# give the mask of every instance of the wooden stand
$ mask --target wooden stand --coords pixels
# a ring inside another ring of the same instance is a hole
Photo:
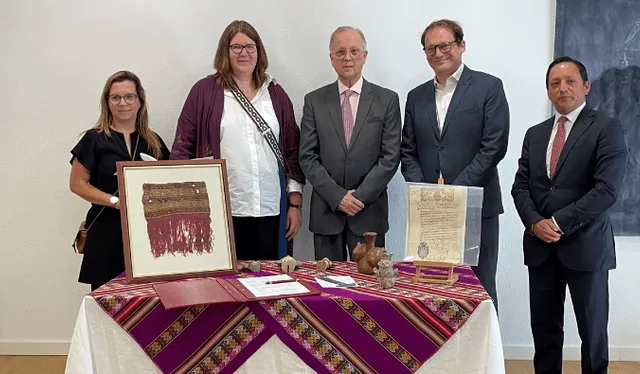
[[[459,277],[459,274],[454,274],[453,269],[454,265],[450,263],[440,262],[424,261],[420,261],[419,260],[412,262],[416,268],[416,275],[412,279],[412,283],[433,283],[451,285],[457,281]],[[421,272],[423,267],[430,267],[447,268],[447,275],[426,275]]]

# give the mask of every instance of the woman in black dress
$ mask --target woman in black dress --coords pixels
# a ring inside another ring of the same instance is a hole
[[[124,271],[124,259],[119,200],[117,194],[116,162],[120,161],[141,160],[140,153],[146,153],[158,159],[169,159],[169,151],[161,138],[149,128],[145,91],[136,75],[127,71],[120,71],[110,76],[104,87],[101,99],[101,114],[95,126],[86,132],[72,151],[70,183],[70,190],[92,204],[86,216],[86,224],[89,228],[78,282],[90,284],[93,291]]]

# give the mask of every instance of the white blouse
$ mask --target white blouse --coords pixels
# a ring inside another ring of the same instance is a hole
[[[280,214],[280,199],[281,195],[277,160],[264,137],[258,130],[256,125],[230,91],[224,90],[224,107],[221,123],[221,158],[226,159],[229,183],[229,189],[232,215],[242,217],[254,217],[275,216]],[[271,100],[267,85],[273,80],[269,76],[251,102],[270,127],[277,139],[279,139],[280,127]],[[302,192],[302,185],[294,180],[287,180],[287,192]]]

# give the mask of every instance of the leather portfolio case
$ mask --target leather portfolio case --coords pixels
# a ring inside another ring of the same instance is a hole
[[[244,302],[262,300],[269,300],[303,296],[316,295],[320,293],[314,286],[307,282],[303,281],[297,281],[309,291],[304,293],[297,293],[289,295],[285,294],[262,297],[256,297],[237,279],[205,278],[193,279],[154,284],[153,286],[161,301],[165,308],[169,309],[185,307],[196,305]]]

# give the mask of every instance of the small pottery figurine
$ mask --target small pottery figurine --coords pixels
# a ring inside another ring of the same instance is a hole
[[[281,268],[282,272],[287,273],[293,272],[295,269],[301,265],[301,262],[295,260],[293,257],[289,256],[285,256],[276,263],[281,266]]]
[[[393,262],[391,259],[391,254],[385,251],[381,256],[382,258],[379,262],[377,268],[373,268],[376,275],[381,288],[386,289],[392,288],[394,286],[398,270],[393,268]]]
[[[374,274],[373,270],[377,265],[381,258],[381,255],[384,250],[384,248],[374,247],[375,239],[377,235],[375,232],[364,232],[365,244],[359,243],[356,246],[353,251],[352,258],[357,264],[358,272],[365,274]]]
[[[324,272],[333,267],[333,263],[326,257],[316,262],[316,271],[319,272]]]
[[[246,268],[255,273],[261,271],[261,262],[257,261],[251,261],[246,264]]]

